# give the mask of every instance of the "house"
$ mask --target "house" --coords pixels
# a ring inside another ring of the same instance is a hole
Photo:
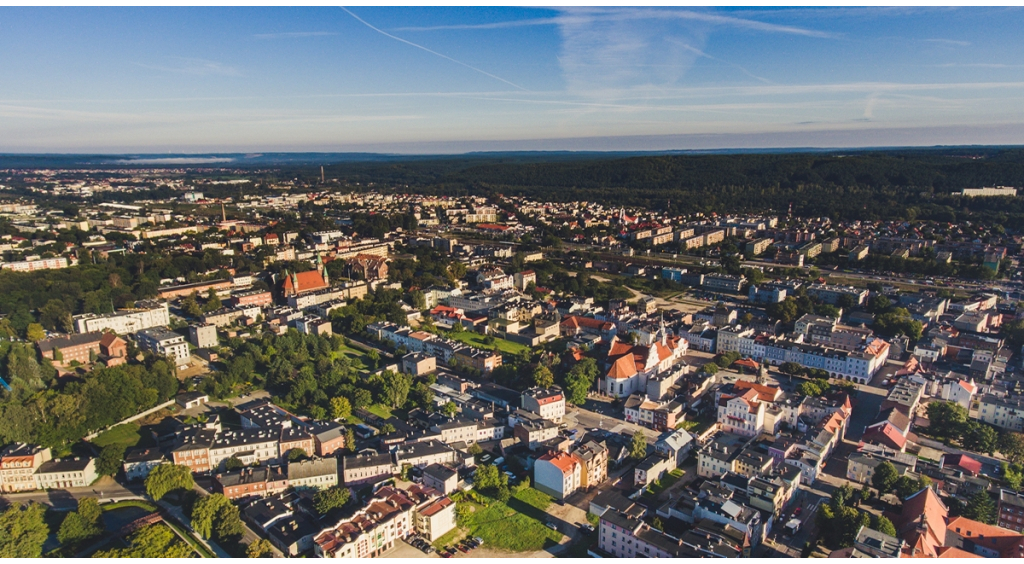
[[[949,468],[963,472],[972,476],[976,476],[980,474],[982,467],[981,463],[968,455],[962,454],[951,454],[947,453],[942,456],[939,464],[939,468]]]
[[[288,486],[296,488],[326,489],[338,484],[338,458],[330,457],[290,462],[287,466]]]
[[[54,366],[65,368],[69,367],[73,364],[87,364],[93,361],[100,353],[100,344],[104,334],[97,331],[60,337],[53,337],[37,342],[37,347],[42,357],[51,361]]]
[[[380,256],[360,253],[347,260],[353,271],[359,273],[362,279],[369,281],[382,280],[387,280],[388,272],[387,258]]]
[[[431,464],[423,469],[422,473],[424,486],[433,488],[446,495],[456,491],[459,479],[457,471],[448,466],[440,464]]]
[[[207,404],[209,400],[209,396],[200,392],[181,392],[174,397],[176,402],[182,409],[186,410],[194,408],[204,404]]]
[[[136,333],[136,340],[139,348],[160,356],[165,356],[180,367],[188,364],[191,357],[188,345],[183,336],[164,328],[147,328]]]
[[[604,482],[608,477],[608,467],[609,451],[605,444],[590,440],[585,440],[570,452],[582,463],[580,489],[588,491]]]
[[[213,482],[215,491],[221,493],[226,497],[233,500],[255,496],[263,497],[276,494],[285,491],[289,485],[287,477],[280,467],[262,467],[256,468],[248,467],[233,471],[215,474]]]
[[[659,453],[655,453],[648,456],[635,467],[634,472],[634,485],[640,487],[645,487],[659,480],[668,472],[676,468],[674,460]]]
[[[3,448],[0,452],[0,492],[13,493],[38,489],[35,473],[43,464],[51,460],[51,450],[37,445],[31,445],[23,443],[14,443]]]
[[[565,397],[560,387],[556,386],[550,388],[542,388],[536,387],[528,389],[522,392],[521,403],[522,409],[535,413],[544,419],[547,419],[560,424],[565,413]]]
[[[100,341],[100,354],[105,365],[109,367],[117,366],[127,362],[127,343],[113,332],[105,332]]]
[[[75,457],[48,461],[40,465],[35,474],[36,485],[38,489],[62,489],[86,487],[92,484],[98,477],[95,466],[95,458]]]
[[[217,330],[217,326],[211,323],[205,323],[201,324],[193,324],[189,326],[189,341],[198,348],[210,348],[218,345]]]
[[[310,550],[313,546],[313,539],[321,530],[322,526],[311,518],[301,513],[295,513],[278,520],[270,524],[264,529],[271,543],[289,557],[295,557]]]
[[[341,475],[343,484],[349,486],[375,483],[392,476],[397,472],[390,453],[378,454],[369,452],[343,457]]]
[[[433,542],[456,527],[455,508],[456,503],[447,496],[429,502],[426,506],[414,510],[415,530],[429,542]]]
[[[413,376],[420,376],[434,372],[437,368],[436,361],[437,360],[434,356],[426,355],[420,352],[412,352],[403,356],[401,360],[402,371]]]
[[[322,457],[326,457],[332,454],[338,450],[346,447],[345,428],[341,424],[334,422],[328,422],[316,421],[310,425],[309,429],[313,436],[315,448],[314,449],[316,456]]]
[[[564,499],[580,488],[581,483],[582,465],[579,459],[574,455],[563,452],[553,453],[549,452],[536,460],[534,464],[534,484],[537,489],[559,500]]]
[[[694,439],[692,435],[683,429],[679,429],[674,431],[667,431],[661,435],[654,445],[657,452],[673,460],[675,467],[681,466],[687,457],[693,446]]]
[[[152,469],[159,465],[167,462],[166,457],[158,449],[150,448],[136,448],[128,451],[125,456],[122,466],[124,470],[126,478],[130,481],[144,480],[149,474]]]

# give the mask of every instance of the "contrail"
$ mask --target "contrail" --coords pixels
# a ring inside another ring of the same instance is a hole
[[[689,50],[700,56],[726,64],[735,68],[747,75],[766,84],[772,84],[771,81],[762,77],[755,75],[740,65],[710,55],[685,43],[676,40],[668,39],[670,42]]]
[[[524,91],[528,91],[528,89],[495,75],[425,47],[401,38],[390,34],[370,24],[343,6],[340,8],[346,12],[362,24],[379,33],[385,36],[445,59],[507,84]]]

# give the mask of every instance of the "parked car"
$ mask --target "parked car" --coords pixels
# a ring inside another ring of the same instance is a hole
[[[553,522],[550,521],[546,523],[546,526],[551,529],[556,531],[558,530],[557,525]]]

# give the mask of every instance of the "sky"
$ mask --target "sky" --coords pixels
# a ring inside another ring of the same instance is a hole
[[[4,8],[0,8],[0,152],[148,152],[359,151],[413,153],[519,150],[664,150],[733,148],[909,146],[1024,143],[1024,10],[1015,8],[613,8],[321,7],[299,8]]]

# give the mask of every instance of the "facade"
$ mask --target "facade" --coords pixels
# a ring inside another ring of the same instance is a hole
[[[170,322],[168,304],[149,300],[137,302],[134,308],[121,310],[108,314],[85,314],[74,317],[75,332],[82,333],[112,331],[119,334],[134,333],[141,330],[154,327],[167,326]]]
[[[409,491],[388,487],[380,488],[360,511],[314,536],[314,554],[320,558],[367,558],[378,557],[392,550],[398,542],[416,532],[416,511],[429,505],[438,496],[436,491],[414,485]]]
[[[534,484],[537,489],[559,500],[564,499],[580,488],[582,476],[582,465],[577,457],[568,453],[558,452],[556,453],[548,453],[536,460],[534,464]]]
[[[51,459],[51,449],[23,443],[14,443],[0,450],[0,492],[11,493],[38,489],[35,473],[42,465]]]
[[[126,478],[130,481],[137,481],[144,480],[155,467],[168,461],[158,449],[147,448],[131,449],[126,454],[122,465]]]
[[[183,366],[189,363],[191,356],[188,345],[183,336],[164,328],[152,328],[142,330],[136,333],[136,337],[139,347],[154,354],[164,356],[171,360],[178,366]]]
[[[15,272],[31,272],[40,270],[61,269],[69,267],[68,259],[63,257],[43,259],[36,260],[0,263],[0,268],[14,271]]]
[[[36,343],[42,357],[51,361],[54,366],[66,368],[75,363],[85,365],[97,358],[100,352],[100,345],[103,335],[98,332],[70,335],[63,337],[54,337],[42,340]]]
[[[456,527],[455,512],[455,503],[449,497],[445,496],[431,502],[424,507],[417,509],[414,514],[416,531],[429,542],[433,542]]]
[[[1018,397],[1009,397],[1003,398],[990,394],[985,394],[980,398],[978,412],[978,420],[1005,429],[1018,432],[1024,431],[1024,398]]]
[[[447,495],[457,490],[458,482],[458,472],[445,465],[439,464],[431,464],[423,469],[423,484],[428,487],[434,488],[443,494]]]
[[[92,484],[98,477],[95,466],[95,459],[75,457],[61,460],[52,460],[42,463],[35,474],[37,489],[64,489],[82,487],[86,487]]]
[[[348,486],[374,483],[392,476],[397,472],[391,454],[384,454],[358,454],[342,458],[341,480],[344,485]]]
[[[218,473],[214,478],[214,490],[233,500],[251,497],[264,497],[285,491],[289,486],[289,481],[280,467],[243,468],[232,472]]]
[[[560,387],[555,386],[545,389],[536,387],[525,390],[522,394],[521,403],[522,409],[532,412],[545,419],[560,423],[565,414],[565,398]]]
[[[198,348],[210,348],[218,345],[217,330],[217,326],[212,324],[195,324],[189,326],[189,341]]]

